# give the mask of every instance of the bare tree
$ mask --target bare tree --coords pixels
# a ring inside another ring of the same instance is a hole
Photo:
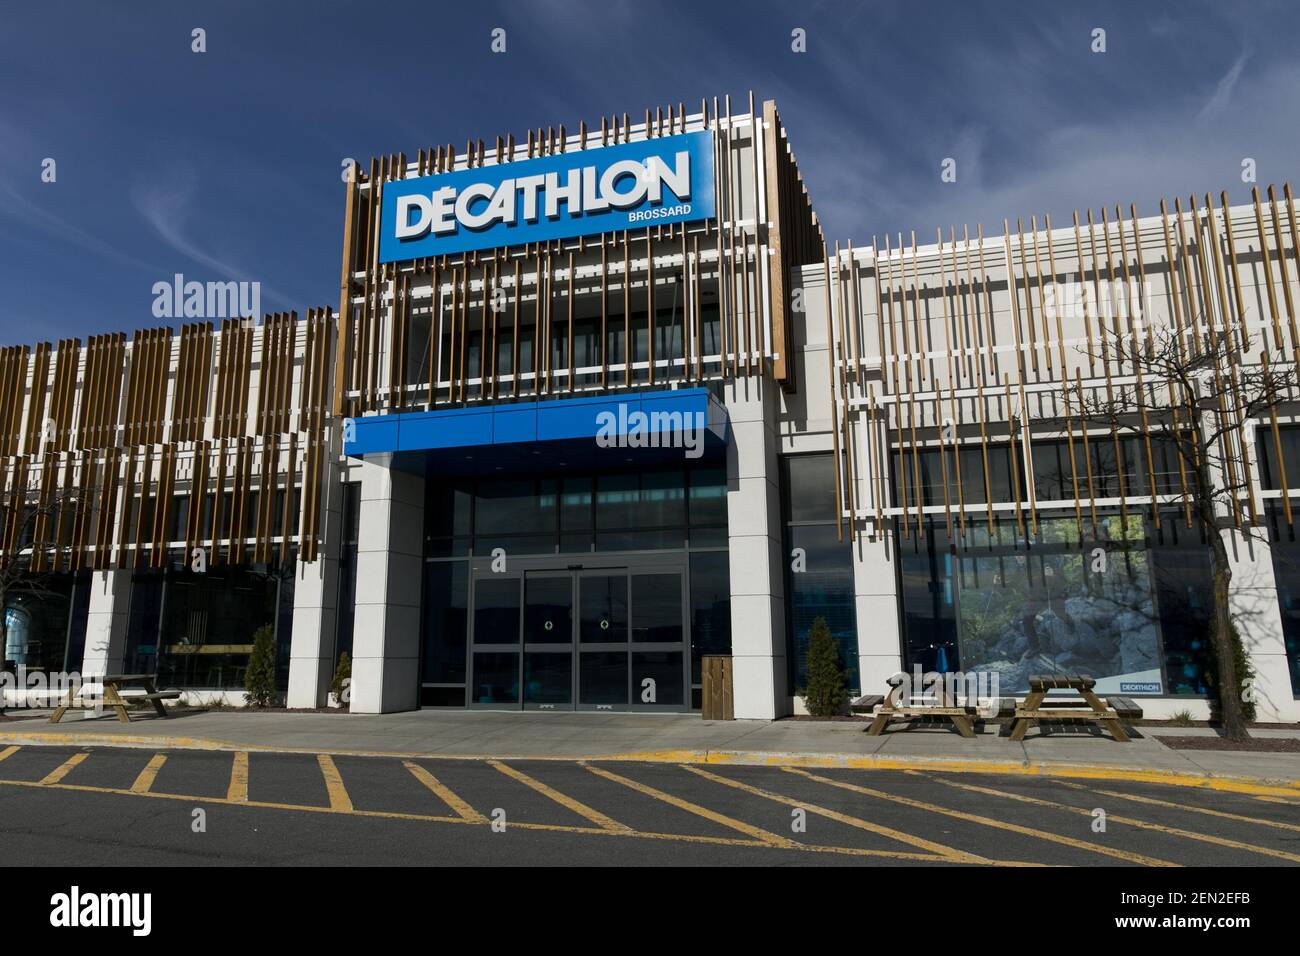
[[[1212,688],[1225,737],[1239,740],[1249,737],[1242,702],[1242,676],[1237,673],[1229,595],[1232,571],[1221,528],[1241,526],[1244,500],[1253,501],[1247,451],[1253,440],[1255,426],[1262,418],[1275,425],[1278,406],[1290,399],[1297,371],[1286,356],[1261,353],[1258,362],[1250,364],[1229,330],[1218,330],[1207,324],[1204,334],[1161,327],[1144,330],[1135,325],[1126,333],[1104,334],[1089,360],[1113,363],[1126,373],[1088,391],[1076,389],[1078,412],[1085,421],[1110,429],[1112,435],[1137,434],[1144,468],[1153,472],[1151,447],[1158,443],[1175,452],[1179,465],[1179,490],[1171,496],[1197,516],[1207,537],[1211,555],[1212,582],[1210,636],[1217,676]]]

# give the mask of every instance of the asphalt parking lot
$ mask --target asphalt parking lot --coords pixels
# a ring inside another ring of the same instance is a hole
[[[0,748],[0,832],[9,865],[164,864],[372,864],[394,865],[536,863],[626,864],[631,853],[639,863],[1080,866],[1293,865],[1300,862],[1300,800],[1265,793],[1233,792],[1124,779],[1074,779],[996,774],[571,760],[481,760],[125,748],[12,746]]]

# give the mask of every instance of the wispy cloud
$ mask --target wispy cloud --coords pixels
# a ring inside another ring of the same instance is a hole
[[[1217,84],[1213,93],[1196,115],[1197,123],[1204,123],[1223,113],[1230,103],[1243,71],[1252,54],[1251,48],[1246,47]]]
[[[193,261],[213,271],[219,280],[260,281],[263,293],[287,306],[293,306],[293,302],[246,269],[203,248],[190,237],[189,228],[196,216],[198,184],[198,177],[192,166],[177,163],[161,171],[154,170],[148,179],[138,178],[130,190],[133,205],[141,216],[167,245]]]

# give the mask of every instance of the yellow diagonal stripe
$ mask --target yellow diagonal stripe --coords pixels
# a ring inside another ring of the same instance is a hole
[[[1012,832],[1142,865],[1166,867],[1177,866],[1173,863],[1144,855],[1129,852],[1006,821],[960,811],[918,800],[816,775],[797,768],[782,768],[785,772],[801,775],[818,782],[896,803],[1007,831]]]
[[[18,751],[20,747],[15,745],[13,746],[9,746],[0,752],[0,761],[3,761]]]
[[[765,844],[786,848],[805,848],[801,844],[763,829],[735,819],[617,774],[603,768],[586,764],[582,764],[587,770],[603,778],[630,788],[636,791],[698,816],[747,835]]]
[[[1267,847],[1263,847],[1212,835],[1200,833],[1107,813],[1107,821],[1226,847],[1243,850],[1294,862],[1300,862],[1300,855]],[[944,785],[970,791],[1058,809],[1091,817],[1092,810],[1032,797],[1008,793],[968,784],[960,784],[952,781],[940,780]]]
[[[1060,781],[1065,786],[1078,790],[1146,804],[1184,810],[1210,816],[1264,826],[1300,832],[1300,825],[1262,818],[1249,816],[1173,802],[1150,797],[1107,790],[1091,790],[1078,784]]]
[[[487,818],[473,808],[465,801],[447,787],[425,768],[411,761],[403,761],[404,765],[413,776],[451,808],[463,820],[475,823],[487,823]]]
[[[237,803],[247,803],[248,796],[249,756],[247,752],[239,751],[234,754],[232,763],[230,780],[226,800]]]
[[[135,793],[146,793],[150,791],[158,773],[167,759],[165,754],[160,753],[154,755],[133,783],[130,789]]]
[[[73,769],[82,762],[89,756],[89,752],[81,752],[71,756],[65,762],[45,776],[40,782],[43,785],[47,785],[57,783],[63,779]]]
[[[610,830],[630,830],[631,828],[614,820],[606,815],[569,796],[562,793],[521,771],[496,760],[489,760],[488,763],[502,773],[514,779],[592,822],[603,829]]]
[[[341,812],[349,812],[353,811],[353,805],[344,785],[340,774],[331,756],[325,754],[321,754],[317,757],[329,798],[331,809]]]
[[[948,860],[967,863],[992,863],[989,859],[950,847],[885,826],[775,793],[689,765],[683,765],[682,768],[712,781],[786,805],[800,808],[808,812],[905,843],[916,848],[926,850]]]

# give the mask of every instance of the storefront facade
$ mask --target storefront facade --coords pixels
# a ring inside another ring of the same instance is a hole
[[[1014,229],[828,250],[774,104],[720,99],[582,124],[374,159],[346,184],[339,308],[212,323],[4,349],[0,379],[5,549],[66,590],[62,648],[37,646],[43,667],[151,672],[196,696],[238,701],[254,633],[272,627],[288,706],[322,707],[341,653],[351,660],[350,708],[360,713],[439,707],[672,712],[699,709],[704,655],[731,656],[736,717],[771,718],[797,711],[812,621],[827,621],[854,692],[875,693],[901,668],[996,673],[1002,694],[1023,693],[1029,673],[1086,670],[1108,691],[1139,697],[1154,716],[1206,711],[1208,533],[1231,540],[1234,609],[1253,667],[1260,719],[1300,718],[1300,578],[1285,475],[1300,475],[1300,433],[1286,404],[1231,455],[1247,483],[1220,527],[1206,530],[1184,505],[1185,476],[1152,427],[1120,438],[1080,418],[1078,396],[1131,381],[1134,371],[1095,353],[1105,331],[1133,327],[1109,307],[1132,291],[1144,323],[1180,327],[1196,315],[1245,339],[1278,336],[1274,361],[1291,362],[1288,315],[1300,290],[1292,199],[1049,228]],[[1071,282],[1093,289],[1092,307],[1066,308]],[[14,654],[31,614],[7,608]]]

